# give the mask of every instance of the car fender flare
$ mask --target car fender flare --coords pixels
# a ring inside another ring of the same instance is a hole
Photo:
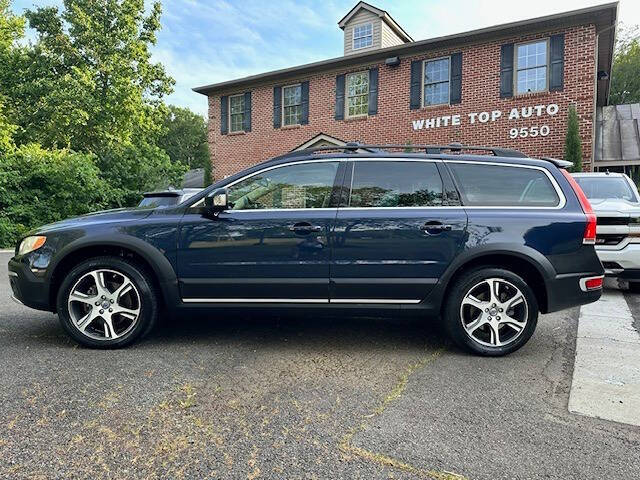
[[[536,250],[523,244],[503,243],[495,243],[497,244],[483,245],[461,252],[449,266],[440,279],[430,297],[437,301],[439,300],[447,289],[451,280],[457,272],[466,265],[483,257],[487,257],[495,255],[501,255],[514,257],[525,261],[537,270],[545,281],[544,288],[548,297],[548,280],[554,279],[557,274],[551,263],[543,254]]]
[[[66,245],[56,256],[55,260],[49,267],[48,281],[50,281],[59,264],[75,252],[88,247],[120,247],[131,251],[143,258],[152,268],[168,307],[174,305],[178,297],[178,282],[176,272],[167,257],[159,250],[150,244],[138,238],[127,235],[109,233],[111,234],[80,238]]]

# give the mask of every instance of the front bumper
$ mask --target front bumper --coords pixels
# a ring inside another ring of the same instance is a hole
[[[619,249],[610,249],[596,248],[597,255],[605,267],[605,274],[610,277],[615,277],[627,280],[636,280],[640,281],[640,244],[630,243],[623,248]]]
[[[9,282],[12,292],[12,298],[16,301],[28,307],[40,310],[52,311],[49,296],[49,285],[45,278],[37,276],[32,272],[28,264],[21,262],[18,258],[14,257],[8,262]]]

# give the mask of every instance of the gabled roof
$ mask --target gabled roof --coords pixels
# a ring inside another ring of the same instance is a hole
[[[412,38],[386,11],[373,6],[363,1],[361,1],[353,7],[338,23],[340,28],[344,29],[346,25],[353,16],[363,9],[367,10],[381,18],[388,26],[392,28],[399,38],[403,40],[405,43],[414,41]]]

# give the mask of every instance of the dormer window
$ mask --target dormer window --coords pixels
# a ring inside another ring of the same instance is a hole
[[[365,23],[367,24],[358,25],[353,27],[353,50],[369,47],[373,44],[373,23]]]

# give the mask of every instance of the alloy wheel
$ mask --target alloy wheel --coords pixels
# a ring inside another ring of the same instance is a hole
[[[74,285],[70,291],[67,302],[69,314],[73,324],[81,333],[95,340],[112,340],[122,337],[131,331],[139,320],[141,311],[141,300],[138,290],[134,284],[127,276],[120,272],[107,269],[97,269],[84,274]]]
[[[460,309],[460,318],[466,334],[474,341],[482,345],[490,347],[501,347],[513,343],[524,332],[528,319],[528,305],[525,296],[515,285],[501,278],[490,278],[481,281],[468,290],[462,301]]]

